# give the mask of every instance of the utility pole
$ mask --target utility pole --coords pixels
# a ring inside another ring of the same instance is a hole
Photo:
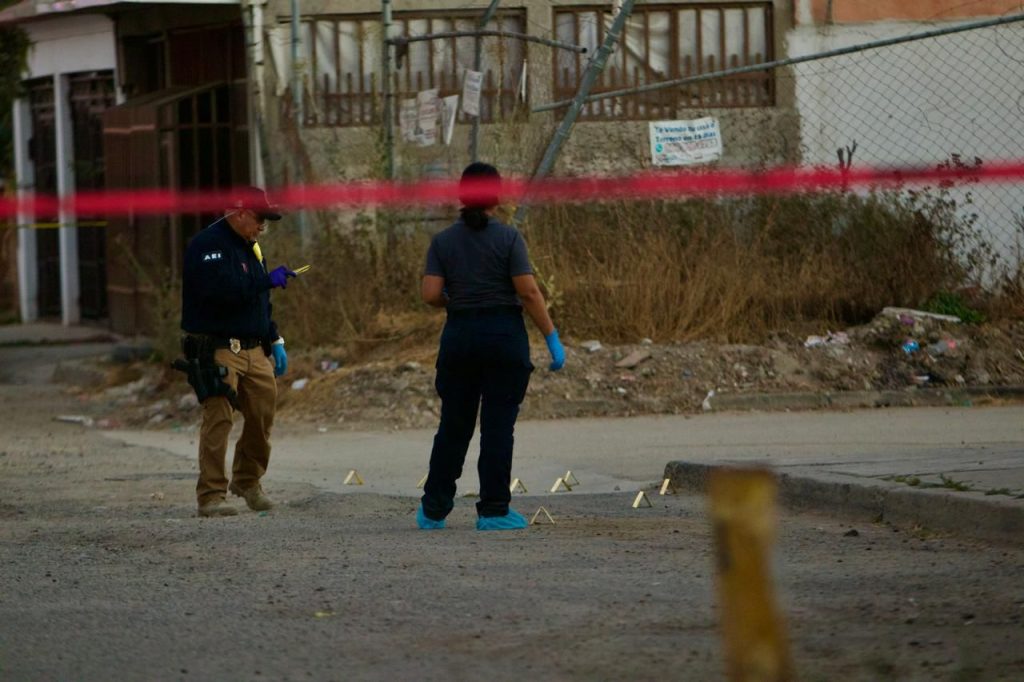
[[[564,117],[553,136],[531,181],[535,182],[543,179],[551,171],[564,143],[568,138],[572,128],[583,106],[599,75],[604,69],[608,59],[618,41],[624,25],[631,14],[635,0],[622,0],[622,3],[602,44],[588,64],[577,91]],[[524,196],[512,219],[513,226],[520,224],[525,217],[527,209],[526,196]]]
[[[470,161],[474,162],[478,161],[478,151],[480,124],[480,115],[473,117],[471,133],[469,153]],[[478,30],[484,30],[495,14],[497,10],[500,0],[491,0],[489,5],[480,21],[478,25]],[[480,72],[482,68],[482,39],[479,35],[475,40],[474,59],[474,71]]]

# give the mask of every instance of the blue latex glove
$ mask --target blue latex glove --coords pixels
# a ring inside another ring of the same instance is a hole
[[[274,361],[274,372],[275,376],[281,376],[287,371],[287,353],[283,344],[278,344],[276,345],[272,345],[272,354]]]
[[[268,274],[273,288],[286,288],[288,278],[292,278],[296,277],[296,273],[285,266],[279,266]]]
[[[558,371],[564,366],[566,358],[564,348],[559,338],[557,329],[554,329],[551,333],[546,336],[545,340],[552,358],[552,362],[549,366],[550,371]]]

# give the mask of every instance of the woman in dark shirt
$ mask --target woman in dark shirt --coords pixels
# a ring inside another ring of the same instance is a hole
[[[530,359],[528,338],[522,314],[524,309],[544,335],[552,358],[549,370],[560,370],[565,360],[564,350],[535,280],[524,240],[517,230],[494,219],[493,212],[498,203],[499,174],[493,166],[475,162],[464,170],[460,184],[461,219],[431,239],[422,284],[422,298],[427,304],[447,308],[447,321],[441,336],[435,385],[442,402],[440,425],[434,439],[429,471],[416,521],[421,529],[442,528],[453,506],[455,493],[479,410],[481,429],[479,461],[480,499],[477,505],[477,530],[509,530],[527,527],[527,519],[509,507],[514,425],[533,369]]]

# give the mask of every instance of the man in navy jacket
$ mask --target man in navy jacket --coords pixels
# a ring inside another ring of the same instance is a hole
[[[271,316],[270,289],[284,288],[295,273],[283,265],[268,273],[257,240],[269,221],[280,220],[281,216],[269,203],[263,190],[256,188],[240,189],[231,210],[191,239],[184,257],[182,320],[186,360],[196,360],[208,377],[213,376],[215,387],[202,397],[203,418],[199,442],[198,514],[203,517],[237,515],[237,511],[225,501],[227,491],[244,498],[249,508],[258,512],[274,506],[259,484],[269,462],[271,429],[276,407],[276,377],[284,373],[288,364],[283,340]],[[244,428],[235,448],[230,483],[225,468],[226,452],[233,421],[233,405],[244,415]]]

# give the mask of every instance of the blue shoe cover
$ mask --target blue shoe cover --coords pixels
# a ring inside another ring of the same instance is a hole
[[[426,516],[423,510],[422,506],[420,506],[417,511],[416,519],[418,527],[423,530],[440,529],[445,529],[445,520],[433,520]]]
[[[476,529],[482,531],[497,530],[512,530],[525,529],[528,525],[527,519],[516,511],[510,508],[508,512],[505,516],[495,517],[478,517]]]

